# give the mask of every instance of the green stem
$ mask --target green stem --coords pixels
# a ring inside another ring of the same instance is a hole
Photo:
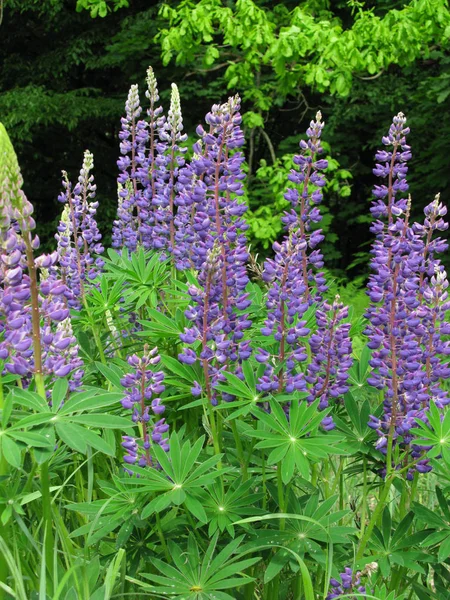
[[[403,481],[403,486],[401,495],[400,499],[399,510],[399,519],[402,520],[407,513],[409,508],[409,488],[405,479]]]
[[[157,532],[167,561],[171,563],[171,558],[164,536],[162,529],[160,517],[158,513],[156,513]]]
[[[54,540],[52,524],[52,515],[50,490],[49,473],[48,468],[49,464],[47,460],[41,466],[41,474],[40,472],[43,513],[44,528],[45,534],[45,547],[44,549],[47,568],[52,578],[54,574],[53,552]]]
[[[409,505],[411,505],[415,500],[418,485],[419,477],[419,473],[416,471],[414,474],[413,482],[412,482],[410,495],[409,500]]]
[[[368,492],[367,485],[367,458],[368,457],[364,456],[363,461],[363,490],[361,507],[360,530],[360,536],[362,537],[364,534],[366,524],[367,504],[367,496]]]
[[[218,436],[215,419],[213,408],[211,401],[207,397],[207,403],[208,413],[211,431],[213,440],[213,444],[214,450],[216,455],[221,454],[220,442]]]
[[[370,539],[373,530],[376,524],[384,509],[388,495],[389,494],[393,479],[393,475],[387,478],[380,494],[379,501],[374,511],[368,524],[364,534],[361,538],[356,556],[356,561],[360,560],[363,556],[367,545]]]
[[[92,329],[94,340],[96,344],[97,348],[99,352],[101,362],[106,365],[107,363],[100,337],[97,330],[95,326],[93,326]],[[87,303],[85,303],[85,306],[87,310]]]
[[[242,476],[242,482],[246,481],[248,477],[246,460],[244,455],[242,443],[238,432],[235,420],[231,420],[231,429],[233,434],[240,463]]]
[[[275,576],[271,583],[270,599],[273,600],[279,600],[279,596],[280,596],[279,592],[280,584],[280,574],[276,575],[278,576]]]
[[[6,584],[8,572],[8,568],[6,560],[4,556],[0,554],[0,581],[5,582]],[[0,477],[8,475],[8,465],[2,453],[0,455]],[[0,518],[0,536],[5,540],[5,543],[8,539],[8,525],[3,525]],[[0,411],[3,411],[4,406],[4,402],[3,387],[1,381],[1,375],[0,377]],[[0,600],[4,600],[6,597],[6,592],[2,589],[0,589]],[[3,511],[0,511],[0,517],[1,517]]]
[[[282,479],[281,467],[280,462],[277,466],[277,488],[278,496],[279,512],[284,514],[285,510],[284,486]],[[280,530],[285,530],[285,520],[280,518]]]
[[[404,578],[406,574],[406,572],[404,568],[400,567],[397,568],[399,569],[394,569],[392,575],[389,585],[389,591],[393,591],[398,592],[400,591],[401,583],[401,582]]]
[[[32,309],[31,317],[32,323],[33,354],[34,362],[34,378],[38,394],[47,402],[46,396],[43,372],[40,322],[39,297],[37,277],[30,232],[24,232],[23,238],[25,245],[30,286],[31,305]],[[52,516],[48,466],[48,460],[41,465],[41,486],[43,513],[44,531],[44,549],[47,568],[52,578],[54,574],[53,550],[54,544]]]
[[[7,475],[8,471],[8,464],[5,459],[2,452],[1,452],[0,457],[0,477],[3,476]],[[2,417],[3,415],[4,403],[4,397],[2,381],[1,374],[0,377],[0,410],[2,413]]]
[[[255,582],[252,582],[245,585],[244,590],[244,600],[253,600],[254,596],[255,588]],[[249,575],[252,576],[253,574],[253,568],[249,568]],[[249,555],[250,558],[253,555]]]
[[[262,480],[263,494],[262,507],[264,511],[266,510],[267,506],[267,495],[266,474],[266,463],[265,456],[263,453],[262,462]]]
[[[315,463],[313,463],[311,469],[311,484],[315,487],[317,486],[318,476],[318,465]]]

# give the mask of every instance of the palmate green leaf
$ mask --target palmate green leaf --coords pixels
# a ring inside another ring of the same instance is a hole
[[[179,339],[179,335],[183,332],[173,320],[155,309],[147,309],[147,314],[151,319],[151,321],[147,320],[139,321],[144,328],[143,332],[137,332],[144,336],[148,336],[149,333],[156,334],[162,337],[174,338]]]
[[[155,455],[164,473],[159,474],[149,469],[143,469],[130,465],[130,470],[139,474],[141,479],[133,485],[139,488],[165,492],[153,499],[143,510],[141,516],[143,520],[155,512],[164,510],[173,504],[177,506],[185,503],[186,508],[203,522],[207,522],[206,514],[203,507],[199,506],[195,493],[199,491],[205,486],[212,484],[216,478],[222,474],[225,470],[213,470],[221,460],[222,455],[215,455],[207,459],[196,466],[204,443],[204,436],[198,439],[192,447],[188,439],[181,444],[181,437],[175,431],[170,438],[170,449],[168,453],[164,452],[158,445],[153,448]]]
[[[152,558],[152,563],[161,575],[145,573],[142,575],[149,583],[127,578],[153,594],[159,594],[170,597],[200,599],[234,599],[222,590],[240,587],[254,580],[241,572],[259,562],[260,558],[256,557],[245,559],[238,550],[243,538],[242,536],[234,540],[224,548],[214,557],[215,551],[219,534],[215,534],[204,552],[201,552],[194,537],[189,536],[187,552],[172,542],[168,544],[170,554],[175,566],[168,564],[157,558]]]
[[[316,434],[319,425],[329,411],[317,411],[318,401],[310,405],[305,402],[293,401],[290,406],[290,420],[278,402],[270,400],[271,413],[267,413],[256,406],[252,411],[259,421],[257,429],[249,429],[245,432],[248,436],[260,439],[254,448],[263,449],[271,449],[268,458],[268,464],[274,464],[278,463],[282,473],[282,480],[286,485],[292,478],[296,467],[304,479],[309,479],[310,471],[308,459],[314,460],[327,459],[331,453],[336,454],[346,454],[348,450],[338,445],[344,439],[339,435],[334,433],[324,434]]]
[[[240,399],[245,399],[253,401],[259,397],[255,389],[250,388],[247,384],[232,373],[224,372],[223,374],[227,381],[226,383],[221,383],[215,387],[219,390],[228,393]]]

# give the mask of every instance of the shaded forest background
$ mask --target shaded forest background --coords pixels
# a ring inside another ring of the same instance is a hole
[[[195,129],[211,106],[238,92],[242,97],[249,174],[247,192],[250,208],[250,240],[253,250],[264,256],[281,231],[279,219],[290,161],[311,118],[321,109],[326,123],[324,138],[331,165],[323,225],[326,233],[324,252],[328,267],[338,276],[354,278],[365,274],[370,237],[368,209],[375,177],[372,173],[374,153],[394,114],[404,111],[412,131],[410,138],[413,153],[409,181],[416,213],[440,191],[443,202],[450,201],[450,13],[446,0],[388,1],[329,1],[213,0],[161,2],[131,0],[4,0],[0,37],[0,120],[6,125],[19,157],[25,182],[24,190],[37,209],[38,232],[45,246],[50,249],[61,208],[57,200],[63,168],[75,180],[86,148],[94,152],[101,227],[108,243],[111,223],[115,215],[118,133],[129,85],[138,82],[143,106],[146,68],[151,64],[156,73],[163,105],[168,108],[171,81],[176,82],[180,90],[185,128],[191,144],[195,141]]]

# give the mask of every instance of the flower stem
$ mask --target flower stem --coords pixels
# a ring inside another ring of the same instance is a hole
[[[53,553],[54,539],[52,525],[52,517],[51,500],[49,480],[49,474],[48,465],[49,461],[45,461],[41,466],[41,470],[40,474],[42,499],[44,528],[45,536],[44,550],[48,571],[53,579],[54,571]]]
[[[44,382],[42,363],[42,356],[38,286],[36,268],[34,258],[30,232],[24,232],[23,238],[25,245],[28,270],[30,281],[30,289],[32,312],[32,331],[33,347],[34,369],[34,378],[38,394],[45,400],[47,400]],[[40,473],[43,512],[44,532],[44,549],[47,567],[52,579],[54,574],[53,549],[54,543],[49,479],[48,464],[48,460],[41,465],[41,475]]]
[[[281,466],[280,462],[277,466],[277,488],[278,496],[279,512],[284,514],[285,510],[284,486],[282,479]],[[280,530],[285,530],[285,520],[280,518]]]
[[[361,538],[364,534],[366,524],[367,504],[367,495],[368,491],[367,486],[367,458],[368,457],[364,456],[363,461],[363,490],[361,506],[360,525],[360,532]]]
[[[393,481],[393,476],[388,476],[380,494],[379,500],[365,531],[361,538],[356,556],[357,561],[362,558],[367,545],[370,539],[373,530],[385,507],[387,498]]]
[[[242,476],[242,482],[246,481],[248,476],[247,470],[247,466],[244,454],[243,449],[242,443],[236,426],[235,420],[231,420],[231,429],[233,434],[240,463]]]
[[[0,553],[0,581],[6,582],[8,572],[8,568],[5,557]],[[0,477],[6,476],[8,472],[8,466],[6,460],[1,452],[0,459]],[[0,535],[4,540],[8,539],[7,525],[3,525],[0,518]],[[1,374],[0,376],[0,411],[3,411],[4,406],[4,402],[3,387],[1,381]],[[0,600],[6,599],[6,593],[4,589],[0,589]],[[1,512],[0,515],[1,518]]]

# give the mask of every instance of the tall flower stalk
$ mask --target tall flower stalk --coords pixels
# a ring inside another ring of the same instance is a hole
[[[65,204],[62,216],[55,236],[58,243],[57,247],[61,272],[63,279],[73,294],[73,299],[70,303],[71,307],[79,308],[85,304],[86,293],[85,288],[87,282],[94,279],[103,267],[103,260],[100,256],[104,251],[101,241],[101,237],[96,220],[98,201],[95,201],[96,189],[93,176],[91,172],[93,168],[93,156],[89,151],[85,151],[82,166],[77,183],[74,188],[68,178],[67,173],[63,171],[63,184],[64,192],[60,194],[59,200]]]
[[[214,404],[218,402],[216,387],[219,382],[224,380],[223,370],[231,370],[240,376],[241,362],[250,356],[249,341],[243,341],[244,331],[252,324],[244,310],[249,306],[248,295],[245,290],[248,280],[246,265],[248,257],[245,234],[247,226],[242,217],[247,207],[239,200],[243,192],[242,183],[244,176],[242,169],[243,157],[239,149],[243,144],[239,98],[235,96],[222,105],[215,105],[205,118],[210,127],[208,132],[200,125],[197,130],[202,142],[196,144],[194,158],[181,175],[187,180],[182,197],[184,203],[176,216],[180,221],[182,212],[191,229],[193,239],[189,249],[189,261],[198,269],[200,287],[190,286],[189,293],[193,302],[186,312],[186,316],[193,322],[194,326],[186,330],[181,339],[186,345],[201,341],[200,358],[204,372],[206,394],[209,402]],[[197,354],[191,348],[185,348],[179,357],[182,362],[193,364],[197,359]],[[197,385],[194,393],[201,394],[201,387]]]
[[[167,452],[169,448],[168,439],[165,435],[169,428],[164,418],[160,418],[165,411],[165,407],[159,397],[166,387],[163,385],[164,375],[163,371],[154,371],[153,367],[161,361],[157,348],[150,349],[145,346],[143,356],[132,355],[128,357],[128,362],[134,371],[125,375],[121,381],[122,386],[127,389],[127,393],[122,402],[123,407],[132,411],[132,421],[140,427],[141,439],[137,440],[131,436],[124,436],[122,440],[122,446],[125,451],[124,462],[129,465],[137,464],[141,466],[156,466],[151,454],[152,443],[160,445]],[[151,418],[150,410],[153,414],[153,423]]]
[[[320,396],[322,409],[327,406],[329,395],[339,395],[348,389],[345,384],[350,363],[351,346],[348,335],[350,327],[338,324],[348,315],[346,309],[336,303],[331,306],[326,303],[320,308],[323,293],[328,289],[322,272],[318,271],[323,265],[323,258],[318,246],[324,237],[320,229],[312,229],[312,225],[321,221],[319,205],[322,200],[322,189],[325,184],[325,179],[322,173],[327,167],[327,161],[318,157],[323,151],[320,140],[323,128],[322,116],[319,111],[307,130],[307,140],[300,142],[301,153],[293,158],[296,166],[289,175],[289,180],[296,185],[288,189],[284,197],[291,203],[291,208],[283,218],[287,232],[283,242],[274,244],[275,257],[264,262],[263,280],[269,285],[267,304],[267,316],[261,332],[264,336],[274,337],[276,350],[259,349],[255,359],[266,365],[264,375],[259,379],[258,390],[264,392],[308,392],[308,384],[312,387],[308,397],[312,400]],[[318,328],[308,349],[308,338],[311,331],[305,318],[306,311],[314,303],[320,304],[316,312]],[[309,349],[314,358],[308,368],[302,366],[309,359]],[[325,426],[331,427],[327,419]],[[337,368],[337,362],[343,363]]]

